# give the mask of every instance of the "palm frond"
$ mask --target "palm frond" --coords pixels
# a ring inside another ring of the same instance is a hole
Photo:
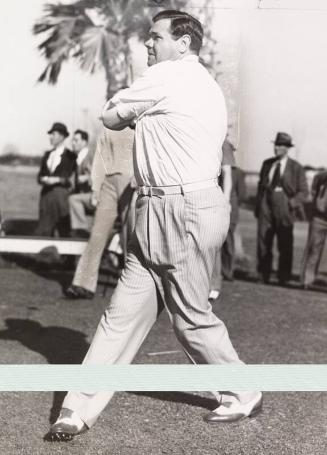
[[[84,33],[80,40],[80,49],[76,55],[79,59],[81,68],[88,71],[93,72],[98,68],[102,66],[102,67],[108,64],[109,55],[109,51],[110,35],[104,28],[100,27],[89,27]]]
[[[40,20],[36,22],[33,28],[33,34],[47,33],[46,39],[39,44],[38,48],[41,53],[48,60],[48,64],[40,76],[38,81],[47,81],[54,84],[57,80],[64,60],[68,60],[73,51],[79,46],[80,37],[84,34],[85,29],[93,25],[91,20],[87,14],[82,9],[80,5],[81,1],[73,5],[53,4],[46,4],[44,9],[46,13]]]
[[[60,57],[56,60],[51,62],[47,65],[45,69],[39,77],[37,82],[42,82],[46,80],[47,80],[47,82],[53,85],[57,82],[59,74],[60,73],[62,64],[65,59],[62,55],[61,57]]]
[[[33,25],[33,34],[38,35],[45,35],[45,39],[39,44],[38,49],[47,61],[46,67],[40,76],[38,81],[45,81],[53,84],[57,82],[63,63],[70,59],[76,59],[83,70],[93,72],[101,67],[105,69],[109,92],[128,78],[128,40],[130,36],[137,35],[141,41],[146,37],[151,21],[152,16],[164,8],[191,10],[191,0],[168,0],[161,5],[155,3],[151,4],[148,0],[76,0],[69,4],[55,3],[49,2],[44,7],[44,15]],[[217,47],[210,30],[206,35],[204,55],[204,59],[208,61],[208,65],[217,66],[217,59],[214,55]],[[206,8],[215,0],[205,0],[205,7],[199,9],[206,15],[206,22],[210,23],[210,14]]]

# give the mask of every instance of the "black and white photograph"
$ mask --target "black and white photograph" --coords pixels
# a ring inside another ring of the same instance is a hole
[[[327,0],[25,0],[13,0],[1,3],[0,138],[0,365],[5,366],[55,366],[58,373],[63,366],[109,367],[129,365],[168,366],[173,375],[177,365],[218,365],[244,368],[248,365],[323,365],[327,363],[327,254],[325,246],[327,234],[327,58]],[[8,455],[42,454],[131,455],[325,455],[327,443],[327,391],[318,386],[312,376],[312,389],[252,390],[203,390],[139,390],[116,391],[90,388],[62,391],[0,388],[0,453]]]

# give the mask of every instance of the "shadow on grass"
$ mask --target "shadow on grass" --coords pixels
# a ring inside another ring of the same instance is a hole
[[[327,281],[323,279],[316,279],[314,283],[310,285],[307,290],[304,290],[302,285],[298,274],[293,274],[290,281],[284,284],[280,284],[278,281],[276,272],[274,272],[271,277],[269,283],[265,283],[265,285],[270,286],[275,286],[281,288],[289,289],[289,290],[306,292],[309,291],[320,293],[327,293]],[[234,274],[235,279],[242,281],[255,283],[259,285],[264,284],[257,274],[239,270],[236,270]]]
[[[131,394],[138,396],[142,396],[151,398],[156,400],[165,401],[173,403],[177,403],[184,404],[191,406],[198,407],[206,409],[211,409],[217,406],[217,400],[214,398],[210,398],[190,393],[184,392],[152,392],[143,391],[139,392],[128,392]]]
[[[0,331],[0,340],[14,340],[19,342],[24,346],[31,350],[40,354],[51,364],[79,364],[83,359],[89,346],[86,340],[86,336],[84,333],[64,327],[43,327],[39,322],[29,319],[19,319],[9,318],[5,320],[7,328]]]
[[[64,327],[43,327],[39,322],[28,319],[13,319],[9,318],[5,320],[7,328],[0,331],[0,340],[12,340],[17,341],[30,350],[39,353],[47,360],[49,364],[80,364],[82,361],[89,347],[84,333]],[[58,416],[66,392],[54,392],[53,401],[49,417],[49,422],[53,423]]]
[[[75,271],[78,261],[78,256],[61,256],[57,254],[52,254],[50,249],[49,253],[39,254],[35,255],[31,254],[18,254],[10,253],[2,254],[1,257],[5,262],[0,263],[0,267],[5,267],[8,265],[17,266],[28,270],[45,279],[57,282],[63,291],[72,283]],[[121,272],[121,267],[115,267],[108,258],[108,255],[103,255],[99,269],[98,284],[102,289],[101,295],[105,296],[109,288],[115,287]]]
[[[40,258],[39,255],[6,253],[7,254],[2,254],[2,258],[6,261],[7,264],[20,267],[28,270],[43,278],[57,282],[61,285],[62,289],[66,288],[71,283],[75,267],[75,257],[63,258],[59,261],[54,261],[51,257],[47,260],[46,255]]]

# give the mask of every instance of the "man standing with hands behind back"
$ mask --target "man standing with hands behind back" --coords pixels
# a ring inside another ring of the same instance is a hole
[[[300,164],[288,156],[289,149],[293,146],[291,135],[279,131],[274,142],[275,157],[265,160],[260,171],[255,212],[258,222],[257,257],[257,270],[260,278],[264,283],[268,283],[271,275],[273,258],[272,254],[273,240],[276,234],[279,254],[277,277],[280,285],[285,285],[291,278],[293,255],[293,229],[295,217],[304,218],[303,204],[308,196],[308,188],[304,170]]]
[[[103,124],[110,129],[121,129],[132,122],[136,122],[134,166],[139,195],[136,205],[136,227],[130,243],[125,267],[107,309],[102,317],[83,364],[89,365],[130,364],[156,319],[163,303],[168,313],[173,329],[187,356],[194,364],[242,364],[232,345],[225,326],[214,314],[208,300],[210,281],[217,252],[226,237],[229,225],[229,206],[217,182],[222,157],[221,147],[226,135],[227,123],[225,103],[220,87],[199,62],[198,55],[202,44],[203,30],[199,21],[184,12],[169,10],[155,15],[146,43],[149,69],[127,89],[114,96],[103,113]],[[68,440],[93,425],[111,398],[114,392],[101,391],[97,392],[68,392],[58,420],[51,428],[48,436],[49,440]],[[204,418],[209,423],[236,421],[260,413],[263,395],[259,392],[230,392],[219,394],[219,406]]]

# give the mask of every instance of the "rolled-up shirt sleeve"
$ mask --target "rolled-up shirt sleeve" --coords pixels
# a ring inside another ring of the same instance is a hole
[[[162,64],[157,64],[147,69],[140,78],[137,79],[129,88],[121,90],[112,98],[108,101],[104,107],[103,112],[114,107],[117,109],[117,113],[120,118],[125,121],[132,120],[136,120],[151,109],[151,113],[155,113],[155,109],[153,109],[165,96],[165,85],[162,71],[159,71]]]

